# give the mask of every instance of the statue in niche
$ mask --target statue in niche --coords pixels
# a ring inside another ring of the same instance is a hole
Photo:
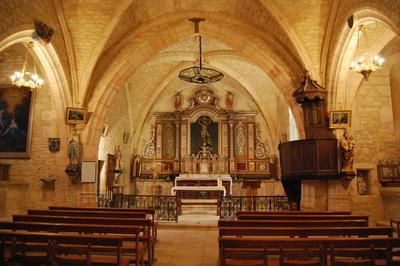
[[[348,132],[344,132],[342,139],[340,141],[341,152],[342,158],[342,163],[341,172],[344,173],[354,173],[353,169],[354,153],[354,146],[355,146],[352,135],[350,137]]]
[[[234,97],[233,93],[229,91],[226,96],[226,107],[228,110],[232,110],[233,109],[234,101]]]
[[[209,133],[207,129],[208,125],[211,123],[211,119],[209,117],[203,116],[198,121],[201,127],[201,131],[200,134],[204,144],[210,145],[211,143],[211,138]]]

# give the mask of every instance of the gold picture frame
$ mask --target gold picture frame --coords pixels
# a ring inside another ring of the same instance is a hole
[[[329,128],[333,129],[342,128],[347,128],[351,126],[351,110],[336,110],[330,112],[329,127]]]
[[[67,107],[66,112],[66,123],[69,124],[81,124],[86,122],[86,109],[82,108]]]

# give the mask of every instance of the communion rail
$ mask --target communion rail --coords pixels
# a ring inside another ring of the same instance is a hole
[[[155,208],[155,219],[158,220],[174,221],[178,222],[178,198],[175,196],[146,195],[127,195],[114,193],[112,197],[107,197],[104,195],[100,195],[98,198],[98,207],[128,208]]]
[[[229,196],[227,197],[220,197],[218,204],[218,213],[221,219],[236,219],[236,211],[240,210],[251,211],[286,211],[290,210],[288,199],[286,196]]]
[[[176,196],[144,195],[129,195],[119,194],[115,193],[112,197],[108,197],[105,195],[99,195],[98,200],[98,206],[101,207],[126,208],[155,208],[155,219],[159,220],[174,221],[178,222],[178,217],[181,204],[180,198]],[[218,198],[218,214],[221,219],[236,219],[236,211],[240,210],[251,211],[285,211],[290,210],[288,200],[286,196],[228,196]]]

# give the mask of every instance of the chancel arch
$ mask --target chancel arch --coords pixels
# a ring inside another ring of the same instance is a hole
[[[97,88],[92,97],[89,108],[95,110],[96,114],[99,110],[92,103],[99,99],[101,103],[110,101],[112,98],[108,92],[104,91],[107,85],[107,90],[114,90],[119,88],[122,84],[144,61],[143,55],[155,55],[162,48],[173,44],[170,37],[174,35],[174,42],[182,40],[192,33],[191,24],[181,24],[186,20],[170,21],[167,28],[160,24],[156,31],[148,32],[145,39],[155,38],[153,46],[145,46],[143,45],[135,47],[136,43],[140,43],[140,37],[137,35],[131,46],[120,47],[114,61],[106,67],[114,70],[101,77],[96,84]],[[275,69],[296,67],[296,64],[287,64],[282,62],[280,56],[289,56],[277,53],[280,50],[271,50],[263,37],[259,35],[253,36],[251,43],[248,39],[240,38],[236,31],[239,29],[230,23],[236,24],[240,22],[233,23],[232,20],[220,18],[214,20],[211,14],[210,22],[201,29],[203,34],[227,44],[240,53],[261,67],[266,74],[270,75],[275,83],[289,102],[293,101],[287,91],[295,85],[291,80],[295,77],[284,74],[276,75]],[[257,32],[242,23],[240,29],[247,30],[246,35],[251,35]],[[123,62],[117,58],[128,56],[141,56],[137,59],[131,59]],[[265,46],[262,50],[270,51],[270,53],[255,54],[253,51],[260,50],[259,46]],[[109,73],[113,73],[118,69],[120,70],[118,75],[110,76]],[[179,28],[186,27],[185,30],[176,31],[175,26]],[[93,139],[90,132],[88,135],[89,141]],[[276,62],[275,68],[271,66],[271,62]],[[295,71],[299,76],[301,71]],[[296,106],[293,106],[294,110],[298,110]],[[282,73],[295,73],[291,71]],[[301,118],[296,115],[296,120]],[[302,125],[298,120],[298,126]],[[215,22],[219,26],[214,26]],[[92,123],[96,123],[96,118]],[[222,27],[223,31],[218,30]],[[124,62],[124,66],[120,63]],[[101,108],[105,107],[101,104]],[[103,96],[100,95],[104,92]],[[103,101],[99,97],[104,99]]]

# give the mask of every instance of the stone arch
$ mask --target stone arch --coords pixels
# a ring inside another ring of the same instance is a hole
[[[110,104],[110,100],[122,87],[123,82],[141,65],[158,52],[161,48],[166,47],[183,39],[192,34],[191,24],[190,27],[181,25],[181,19],[170,22],[175,24],[168,27],[162,26],[156,27],[157,31],[145,34],[145,39],[140,40],[139,35],[134,41],[133,45],[117,49],[121,50],[119,55],[115,56],[107,74],[103,76],[96,84],[96,91],[93,95],[89,104],[89,109],[94,110],[90,127],[87,138],[91,142],[96,139],[93,133],[99,130],[101,122],[105,117],[106,111]],[[299,107],[295,105],[291,95],[292,88],[297,84],[297,78],[301,76],[304,67],[300,64],[294,64],[294,61],[289,59],[286,65],[280,63],[278,55],[271,52],[271,48],[262,40],[263,34],[245,27],[248,31],[246,35],[239,36],[233,32],[234,24],[229,24],[231,28],[225,25],[226,28],[213,28],[214,26],[202,27],[202,34],[215,38],[223,42],[227,41],[230,46],[239,51],[254,62],[268,75],[273,79],[297,115],[295,115],[299,128],[299,132],[303,132],[302,128],[301,111]],[[127,56],[134,54],[128,61],[126,57],[122,60],[123,55]],[[156,35],[157,39],[154,43],[150,40]],[[227,22],[232,22],[219,17],[215,18]],[[255,54],[254,50],[262,52]],[[98,98],[98,104],[94,104]],[[255,34],[254,38],[250,37]],[[279,47],[278,43],[274,44]],[[131,58],[136,57],[136,60]]]
[[[391,94],[392,105],[393,119],[394,127],[397,138],[400,138],[400,53],[397,53],[390,58],[395,62],[392,66],[389,73],[389,79]]]
[[[59,108],[57,110],[59,117],[63,117],[67,106],[71,104],[71,96],[69,91],[69,87],[62,65],[56,52],[52,44],[50,43],[44,46],[37,43],[34,44],[33,50],[39,61],[44,71],[46,77],[46,81],[47,85],[52,93],[54,97],[53,98]],[[24,43],[32,41],[32,37],[33,29],[19,31],[6,37],[0,43],[0,52],[9,47],[19,43]]]
[[[362,81],[363,77],[357,73],[356,76],[349,77],[351,72],[349,68],[352,57],[356,50],[357,40],[357,25],[373,21],[380,23],[386,26],[387,30],[381,37],[380,41],[370,47],[371,53],[379,53],[389,42],[396,34],[399,35],[398,30],[388,17],[374,9],[364,8],[358,10],[353,14],[357,22],[351,30],[344,22],[341,28],[335,49],[333,53],[331,62],[329,65],[327,82],[328,94],[328,109],[343,108],[341,109],[351,108],[353,100]],[[341,102],[341,99],[345,99],[345,103]],[[352,83],[348,85],[349,79]]]

